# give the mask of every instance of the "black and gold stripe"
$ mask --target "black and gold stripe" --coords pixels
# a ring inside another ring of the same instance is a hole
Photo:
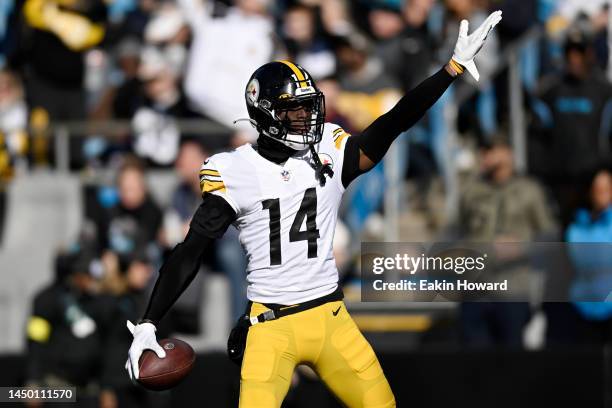
[[[332,133],[333,138],[336,149],[340,149],[342,141],[347,137],[351,136],[350,134],[345,131],[341,128],[336,128]]]
[[[310,79],[308,78],[308,74],[295,64],[293,62],[286,60],[281,60],[277,61],[284,64],[290,68],[296,77],[298,83],[301,88],[305,88],[310,85]]]
[[[224,182],[222,181],[213,182],[213,181],[204,180],[200,182],[201,189],[203,194],[206,193],[210,193],[215,191],[226,192],[226,188]]]
[[[201,176],[220,177],[220,173],[216,170],[208,169],[204,168],[200,170],[200,176]]]
[[[218,170],[205,166],[206,164],[201,168],[199,175],[202,194],[206,193],[210,193],[216,191],[225,192],[226,188],[224,183]]]

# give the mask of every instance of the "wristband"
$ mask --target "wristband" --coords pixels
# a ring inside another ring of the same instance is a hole
[[[452,58],[449,62],[449,65],[451,68],[453,70],[459,75],[463,74],[465,70],[465,68],[458,63],[453,59]]]

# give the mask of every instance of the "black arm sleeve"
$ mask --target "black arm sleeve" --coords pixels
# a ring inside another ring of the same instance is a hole
[[[371,160],[376,163],[380,162],[395,139],[403,132],[407,130],[420,120],[431,106],[437,101],[452,83],[454,78],[443,68],[436,73],[405,94],[395,106],[388,112],[380,116],[359,135],[348,138],[345,148],[345,155],[342,173],[342,181],[345,188],[354,179],[365,171],[359,169],[360,150]]]
[[[210,194],[205,194],[202,203],[196,212],[191,222],[189,231],[184,241],[174,248],[161,268],[147,308],[143,318],[157,324],[167,312],[196,276],[199,270],[202,255],[206,247],[223,235],[229,226],[236,219],[236,213],[223,198]]]

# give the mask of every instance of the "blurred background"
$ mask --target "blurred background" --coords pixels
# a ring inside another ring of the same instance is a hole
[[[123,367],[131,339],[124,322],[140,318],[164,256],[183,238],[200,199],[198,169],[207,156],[257,139],[246,121],[233,125],[235,119],[248,117],[242,92],[253,69],[273,59],[288,58],[308,69],[326,96],[327,118],[355,135],[393,106],[402,94],[445,65],[451,57],[461,19],[468,19],[473,31],[492,10],[503,9],[504,17],[477,58],[480,83],[464,74],[414,127],[400,137],[380,165],[356,181],[346,192],[333,245],[349,310],[378,353],[400,406],[551,406],[612,407],[612,304],[592,302],[547,303],[537,287],[528,302],[414,302],[360,303],[359,258],[361,241],[604,242],[612,241],[612,177],[610,171],[612,120],[609,1],[595,0],[0,0],[0,329],[0,385],[77,386],[80,406],[102,407],[237,406],[238,370],[223,354],[230,327],[245,307],[245,266],[236,229],[232,229],[208,252],[199,275],[160,326],[160,338],[172,335],[185,339],[199,352],[196,367],[186,382],[171,392],[151,394],[131,385]],[[557,273],[571,278],[562,291],[596,294],[612,275],[591,277],[589,269],[612,266],[609,250],[597,254],[572,251],[546,276],[554,282]],[[313,373],[300,368],[284,407],[338,407]],[[500,253],[508,259],[520,259],[521,253]]]

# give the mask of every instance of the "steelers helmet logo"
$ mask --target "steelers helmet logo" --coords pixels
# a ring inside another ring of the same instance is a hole
[[[252,105],[256,103],[259,97],[260,91],[260,87],[259,82],[258,80],[254,78],[248,84],[246,90],[246,98],[249,104]]]

